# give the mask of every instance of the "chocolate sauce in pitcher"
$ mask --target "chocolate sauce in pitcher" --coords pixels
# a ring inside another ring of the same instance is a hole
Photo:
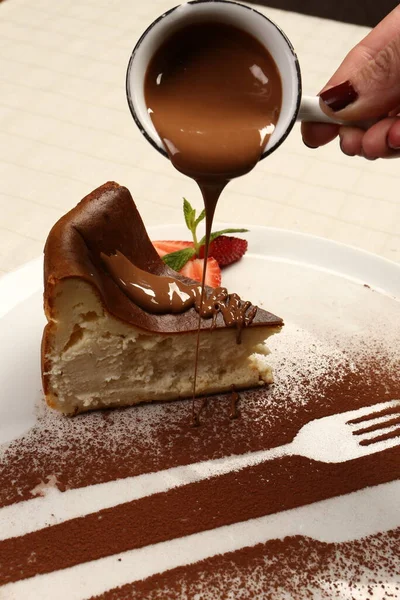
[[[207,259],[209,240],[216,204],[223,189],[231,179],[248,173],[258,162],[278,119],[282,101],[282,88],[280,76],[274,60],[264,46],[249,34],[235,27],[217,22],[204,22],[187,26],[171,35],[156,52],[149,65],[145,79],[145,100],[154,125],[167,150],[170,160],[177,169],[197,182],[202,192],[206,213],[206,227],[205,264]],[[195,394],[200,326],[199,326],[194,379],[193,398]],[[205,268],[202,283],[202,300],[204,296]]]

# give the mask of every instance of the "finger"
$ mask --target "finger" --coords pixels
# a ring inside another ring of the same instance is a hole
[[[388,135],[392,127],[398,119],[394,118],[386,118],[368,129],[365,133],[362,139],[362,151],[361,153],[366,159],[373,160],[377,158],[388,158],[393,156],[394,150],[388,146]]]
[[[400,98],[400,5],[358,45],[348,55],[321,94],[321,107],[330,117],[334,115],[343,120],[360,121],[378,117],[389,112],[398,106]]]
[[[400,33],[398,35],[372,59],[356,72],[351,75],[351,79],[324,91],[320,94],[322,109],[336,115],[340,120],[363,121],[379,117],[388,113],[399,105],[400,97]]]
[[[362,149],[362,142],[364,134],[364,130],[352,127],[341,127],[339,131],[340,145],[342,152],[348,156],[352,156],[361,155]]]
[[[366,37],[362,39],[360,43],[353,48],[345,58],[339,67],[321,91],[334,86],[352,78],[353,73],[355,73],[365,65],[365,63],[371,60],[398,35],[400,24],[400,6],[397,6],[394,10],[389,13]]]
[[[320,124],[308,122],[307,123],[303,122],[301,125],[301,132],[304,144],[309,147],[314,148],[325,145],[334,139],[338,134],[340,126],[322,123]]]

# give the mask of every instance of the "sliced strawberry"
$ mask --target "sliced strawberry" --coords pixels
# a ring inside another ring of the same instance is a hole
[[[158,253],[160,257],[162,257],[167,254],[190,247],[194,246],[193,242],[187,241],[166,241],[163,240],[159,241],[153,241],[152,243]]]
[[[217,261],[213,258],[208,258],[207,262],[205,284],[214,288],[219,287],[221,283],[221,271]],[[203,273],[203,259],[195,259],[186,263],[186,264],[180,271],[181,274],[185,276],[200,282],[202,281]]]
[[[220,267],[223,267],[231,264],[239,260],[244,255],[247,250],[248,244],[246,240],[231,236],[227,236],[221,235],[211,242],[209,248],[209,257],[213,257],[218,263]],[[202,246],[200,250],[200,257],[204,257],[204,246]]]

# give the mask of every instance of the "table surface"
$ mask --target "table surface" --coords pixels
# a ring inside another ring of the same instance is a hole
[[[115,180],[129,188],[147,225],[180,223],[183,195],[200,209],[201,199],[195,184],[180,174],[144,140],[132,120],[126,102],[124,84],[126,67],[132,48],[141,33],[153,19],[175,4],[176,0],[155,0],[148,2],[133,0],[34,0],[5,0],[0,6],[0,275],[41,254],[48,231],[57,219],[93,189],[108,180]],[[255,224],[291,229],[325,237],[359,247],[400,262],[400,161],[369,161],[342,156],[336,142],[319,150],[307,149],[302,143],[297,125],[281,148],[257,166],[250,175],[230,183],[217,208],[217,220],[251,225]],[[366,28],[273,9],[261,8],[288,33],[299,55],[305,93],[317,93],[348,50],[368,32]]]

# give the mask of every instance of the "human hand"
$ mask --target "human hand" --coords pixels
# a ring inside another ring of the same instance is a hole
[[[313,148],[327,144],[339,135],[341,148],[344,153],[350,156],[360,155],[368,159],[400,157],[400,4],[360,42],[346,57],[339,68],[320,93],[320,104],[323,111],[328,115],[344,121],[355,122],[381,119],[366,130],[355,127],[316,123],[302,123],[301,130],[304,143]]]

